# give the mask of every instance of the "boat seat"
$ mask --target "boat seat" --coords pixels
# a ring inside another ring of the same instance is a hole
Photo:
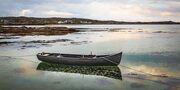
[[[49,54],[42,54],[42,56],[49,56]]]
[[[57,57],[63,57],[61,55],[57,55]]]

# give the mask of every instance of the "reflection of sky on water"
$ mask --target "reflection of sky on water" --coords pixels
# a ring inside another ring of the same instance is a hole
[[[1,85],[12,85],[17,88],[21,85],[25,85],[20,89],[27,88],[29,83],[39,88],[38,85],[42,85],[46,88],[53,87],[57,89],[61,88],[70,89],[71,86],[74,89],[82,89],[86,88],[91,89],[102,89],[106,88],[107,90],[112,89],[138,89],[136,90],[147,88],[150,90],[156,89],[160,89],[169,88],[167,85],[163,84],[164,82],[169,84],[173,83],[178,86],[180,81],[178,81],[171,79],[162,79],[162,77],[146,77],[147,80],[141,77],[141,79],[136,78],[132,78],[132,76],[126,76],[129,72],[138,73],[140,72],[134,72],[134,71],[120,66],[121,65],[127,66],[137,70],[141,71],[155,75],[167,75],[167,76],[179,78],[180,74],[179,69],[180,71],[180,47],[180,32],[179,34],[180,27],[177,25],[168,26],[170,25],[107,25],[95,25],[91,26],[87,25],[68,25],[68,27],[77,28],[125,28],[130,28],[126,30],[112,31],[95,31],[81,32],[69,34],[62,36],[24,36],[18,39],[3,39],[0,41],[22,41],[45,40],[68,39],[78,42],[88,41],[88,43],[72,44],[71,41],[65,42],[50,43],[46,46],[31,43],[36,46],[36,48],[32,47],[21,49],[22,44],[18,44],[0,45],[0,56],[13,56],[34,55],[34,56],[20,57],[18,58],[26,58],[22,61],[15,61],[11,58],[6,60],[12,60],[13,62],[9,62],[3,61],[2,57],[0,59],[1,60],[0,67],[0,79],[4,82],[0,82]],[[35,54],[43,51],[48,52],[58,52],[71,53],[90,54],[91,50],[95,54],[107,54],[116,53],[123,50],[123,55],[121,64],[119,65],[120,68],[124,77],[122,81],[102,77],[87,75],[72,74],[41,71],[36,71],[36,66],[38,66],[32,62],[35,62],[39,62],[35,56]],[[155,31],[162,31],[164,32],[152,33]],[[153,81],[163,81],[160,83]],[[99,85],[104,86],[99,88]],[[37,82],[39,84],[36,86]],[[34,61],[30,62],[26,61]],[[177,33],[170,33],[175,32]]]
[[[138,70],[143,71],[156,75],[164,74],[166,75],[178,77],[180,76],[180,72],[178,70],[180,69],[179,65],[180,67],[179,61],[180,63],[179,59],[180,57],[178,53],[180,52],[163,53],[163,52],[159,54],[148,53],[146,54],[147,53],[141,54],[125,54],[123,55],[123,59],[122,64],[124,64],[130,67],[134,68]]]
[[[119,80],[105,77],[102,76],[86,75],[71,73],[57,72],[41,71],[37,71],[36,68],[38,64],[38,63],[31,62],[27,62],[26,59],[19,59],[11,58],[11,60],[7,60],[6,61],[7,57],[1,57],[1,62],[5,64],[1,65],[0,71],[1,76],[0,77],[1,80],[0,85],[1,83],[0,89],[11,89],[20,90],[22,89],[31,90],[33,86],[34,89],[42,89],[46,90],[51,89],[55,90],[64,89],[71,89],[69,90],[76,89],[84,89],[91,90],[98,89],[109,90],[114,89],[112,90],[127,89],[141,89],[148,88],[148,90],[157,89],[163,90],[163,89],[167,87],[166,85],[156,82],[159,78],[152,80],[146,80],[146,78],[135,78],[127,76],[123,76],[123,80]],[[161,87],[158,86],[163,86]]]

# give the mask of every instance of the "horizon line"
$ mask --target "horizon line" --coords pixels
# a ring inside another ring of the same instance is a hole
[[[5,18],[12,17],[17,17],[21,18],[19,17],[30,18],[68,18],[66,19],[70,18],[83,19],[95,20],[100,21],[109,21],[122,22],[171,22],[180,23],[180,21],[166,20],[152,21],[154,20],[150,21],[125,21],[121,20],[123,21],[118,20],[108,19],[109,20],[101,19],[97,19],[85,18],[81,17],[83,18],[79,17],[62,17],[58,16],[54,17],[49,16],[45,17],[33,16],[0,16],[0,18],[5,17]]]

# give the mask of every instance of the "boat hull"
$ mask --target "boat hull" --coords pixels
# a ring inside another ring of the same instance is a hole
[[[122,53],[119,53],[114,55],[108,56],[110,55],[103,55],[106,57],[98,57],[98,56],[95,58],[89,58],[83,57],[79,58],[67,57],[59,57],[51,55],[49,56],[44,56],[40,54],[37,54],[37,58],[41,61],[51,63],[61,64],[70,65],[79,65],[94,66],[116,66],[120,63],[121,59]],[[61,55],[60,53],[59,55]],[[56,54],[57,56],[57,53]]]

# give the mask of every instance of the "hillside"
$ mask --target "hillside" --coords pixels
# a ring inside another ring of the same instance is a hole
[[[29,17],[0,17],[0,25],[37,25],[52,24],[180,24],[180,22],[166,21],[150,22],[130,22],[120,21],[116,21],[108,20],[110,21],[95,20],[91,19],[77,18],[59,18],[55,17],[51,18],[45,18]]]

